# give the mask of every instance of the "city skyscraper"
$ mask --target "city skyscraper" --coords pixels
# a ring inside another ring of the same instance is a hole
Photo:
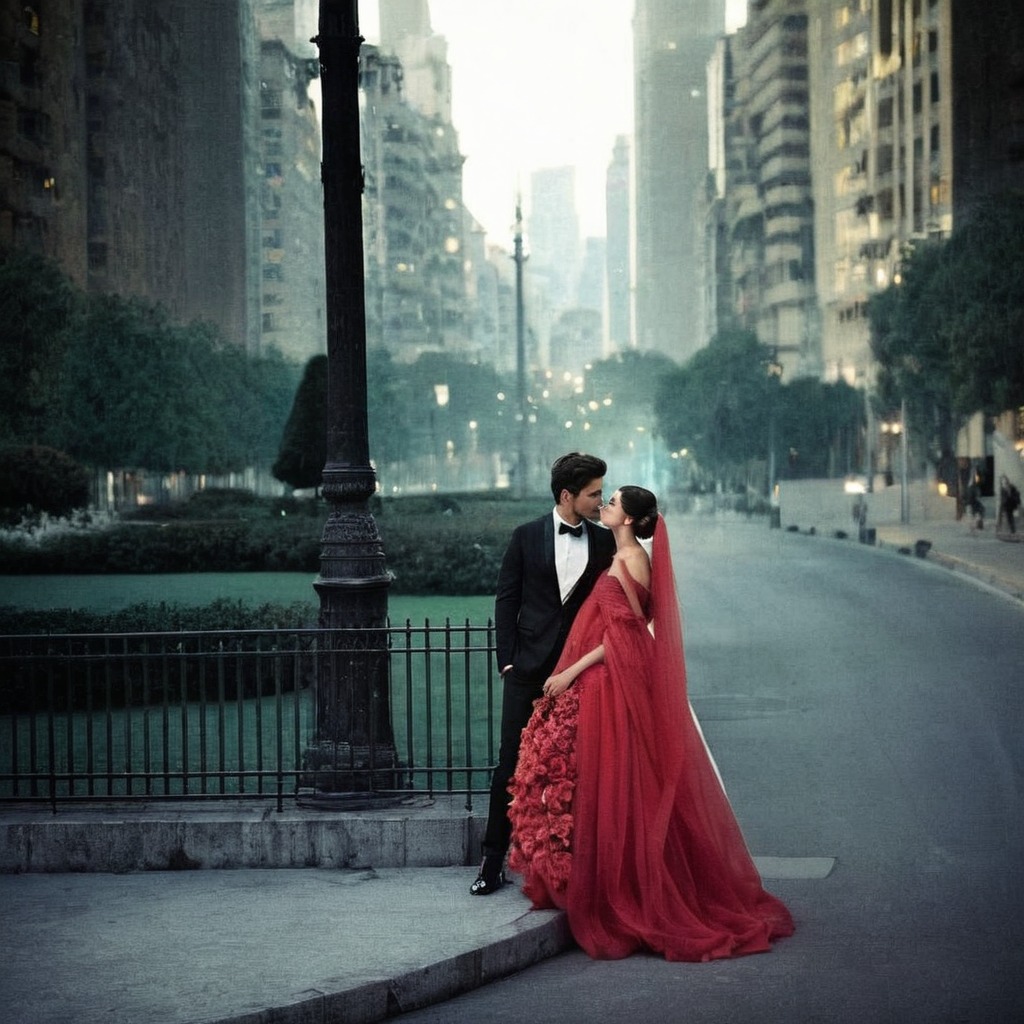
[[[529,255],[529,272],[532,278],[543,283],[553,309],[557,312],[577,306],[581,251],[580,227],[576,204],[575,167],[564,166],[536,170],[531,176],[530,206],[528,221]]]
[[[705,191],[709,160],[705,69],[717,41],[725,32],[725,0],[637,0],[634,21],[636,216],[636,343],[640,349],[658,351],[683,362],[707,342],[703,304]]]
[[[261,47],[260,72],[260,153],[263,170],[259,196],[261,256],[261,329],[263,346],[274,346],[292,360],[303,361],[326,350],[326,296],[323,192],[320,180],[321,136],[309,87],[319,72],[316,49],[310,41],[317,29],[316,0],[261,0],[257,10]]]
[[[631,323],[631,218],[630,209],[631,197],[630,144],[627,136],[617,136],[606,178],[606,263],[607,337],[611,349],[621,351],[633,346]]]

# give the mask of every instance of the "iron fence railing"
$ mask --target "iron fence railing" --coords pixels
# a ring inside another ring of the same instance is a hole
[[[386,688],[394,748],[377,737],[370,740],[369,757],[353,769],[355,775],[372,773],[373,789],[380,791],[379,750],[389,750],[391,772],[385,774],[389,791],[464,794],[470,810],[474,794],[485,792],[497,752],[498,678],[494,665],[494,627],[446,622],[442,625],[393,625],[374,631],[368,647],[365,631],[310,629],[115,634],[0,636],[0,801],[134,800],[275,797],[298,795],[311,779],[306,754],[317,735],[318,694],[331,672],[345,672],[357,659],[378,656],[386,666]],[[379,707],[369,707],[368,718],[377,720]],[[344,702],[346,686],[334,688]],[[370,702],[384,699],[373,689]]]

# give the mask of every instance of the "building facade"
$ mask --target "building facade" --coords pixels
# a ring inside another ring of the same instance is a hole
[[[807,49],[807,0],[761,0],[750,5],[748,21],[735,37],[735,71],[742,80],[742,144],[749,148],[742,161],[743,187],[740,206],[756,195],[759,214],[753,224],[737,223],[737,235],[753,225],[759,248],[756,286],[751,280],[755,268],[744,268],[744,286],[740,303],[746,325],[753,327],[762,343],[772,348],[785,377],[819,376],[821,368],[820,343],[814,275],[814,207],[811,190],[811,136]],[[737,206],[736,220],[743,221]]]
[[[360,81],[363,94],[362,147],[364,166],[364,240],[368,344],[384,346],[399,362],[413,362],[421,352],[434,351],[468,354],[473,346],[473,334],[468,309],[465,227],[467,220],[461,193],[462,158],[454,128],[439,117],[426,116],[406,100],[403,89],[404,69],[398,57],[379,48],[363,45],[360,57]]]
[[[0,118],[5,129],[0,137],[0,243],[34,249],[56,260],[81,288],[162,304],[177,321],[210,320],[227,340],[255,354],[263,345],[263,246],[261,201],[267,165],[262,158],[261,48],[256,18],[261,6],[239,0],[69,0],[65,2],[0,0]],[[260,0],[268,6],[284,6],[282,0]]]
[[[261,44],[260,75],[260,165],[259,200],[261,256],[260,328],[263,347],[273,346],[290,359],[301,363],[326,350],[326,301],[323,192],[320,179],[321,134],[311,88],[320,73],[316,50],[310,41],[316,30],[316,5],[288,0],[262,0],[258,18]]]
[[[612,351],[623,351],[633,346],[632,317],[632,273],[631,262],[632,240],[630,142],[629,137],[620,135],[616,139],[611,160],[606,175],[606,310],[608,348]]]
[[[579,277],[581,269],[580,223],[576,207],[576,179],[574,166],[562,166],[541,169],[533,172],[530,178],[530,207],[528,219],[529,274],[534,281],[545,289],[552,307],[558,313],[579,305]]]
[[[45,10],[18,0],[0,0],[0,246],[32,250],[60,260],[66,272],[80,286],[85,287],[88,271],[85,240],[87,215],[86,182],[85,66],[83,0]]]
[[[708,137],[705,66],[725,29],[725,0],[637,0],[634,18],[634,97],[636,272],[635,311],[635,341],[640,349],[659,351],[682,363],[708,341],[704,301],[705,254],[703,240],[707,205]]]
[[[833,5],[810,5],[809,48],[813,74],[811,80],[817,285],[820,299],[823,373],[826,380],[846,379],[850,384],[870,383],[873,378],[867,311],[869,296],[895,282],[904,247],[920,239],[947,237],[953,228],[953,157],[952,0],[851,0]]]

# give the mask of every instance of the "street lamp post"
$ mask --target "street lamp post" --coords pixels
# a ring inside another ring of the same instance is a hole
[[[901,524],[910,524],[909,503],[908,458],[909,433],[907,419],[906,400],[902,399],[901,404],[900,420],[901,424],[900,447],[900,477],[901,481],[900,510],[900,518]]]
[[[784,368],[777,358],[777,350],[773,349],[767,366],[769,406],[768,439],[769,450],[768,457],[769,528],[781,528],[781,514],[779,488],[777,480],[776,451],[776,417],[778,392]]]
[[[518,498],[525,498],[527,491],[526,420],[526,375],[525,324],[523,282],[523,267],[526,257],[523,251],[522,219],[521,204],[517,200],[515,216],[514,252],[516,291],[516,358],[517,380],[517,414],[518,424],[517,447],[516,489]]]
[[[375,473],[369,461],[366,371],[366,337],[362,221],[362,179],[358,85],[360,38],[356,0],[320,0],[318,37],[323,101],[323,148],[322,177],[324,196],[328,369],[327,458],[322,477],[324,496],[331,507],[321,537],[320,575],[313,584],[320,598],[320,626],[338,632],[323,660],[317,688],[316,734],[305,754],[306,782],[332,806],[343,806],[342,797],[365,804],[377,790],[394,789],[396,757],[391,721],[386,643],[387,595],[391,577],[386,568],[382,542],[368,503],[376,488]]]

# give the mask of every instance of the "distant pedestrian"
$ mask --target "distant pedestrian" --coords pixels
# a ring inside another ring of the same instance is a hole
[[[1015,534],[1015,514],[1020,504],[1020,493],[1017,487],[1009,481],[1004,473],[1000,478],[999,508],[996,529],[999,530],[1005,517],[1011,534]]]
[[[976,473],[967,489],[965,497],[965,504],[974,520],[973,527],[979,530],[984,529],[984,522],[985,508],[980,499],[981,488],[980,486],[980,478]]]

